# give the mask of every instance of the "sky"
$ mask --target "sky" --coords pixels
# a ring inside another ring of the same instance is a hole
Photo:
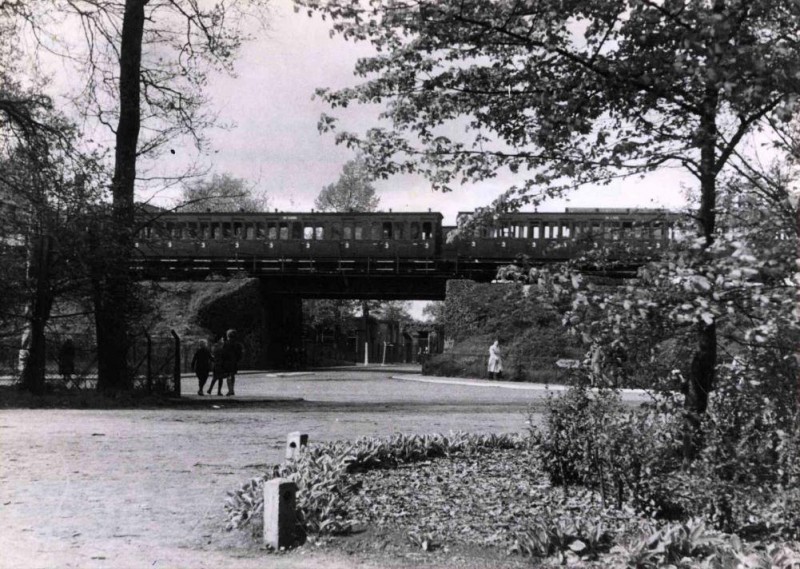
[[[236,65],[236,77],[221,75],[212,77],[208,87],[210,102],[222,123],[233,124],[233,128],[207,132],[213,153],[201,160],[211,173],[228,173],[247,180],[268,193],[273,207],[285,211],[310,210],[320,190],[337,179],[345,162],[355,157],[353,151],[335,144],[334,135],[318,133],[317,122],[323,112],[333,113],[324,102],[312,97],[317,87],[338,88],[357,84],[353,69],[357,58],[373,53],[367,44],[354,44],[329,35],[329,24],[318,17],[310,18],[303,12],[295,13],[289,0],[274,0],[269,18],[270,30],[257,30],[258,38],[244,46]],[[501,173],[496,179],[475,185],[459,187],[450,193],[433,192],[426,180],[417,176],[398,176],[376,182],[381,209],[397,211],[439,211],[445,215],[445,224],[454,224],[456,213],[487,205],[517,180],[510,174]],[[559,211],[566,207],[658,207],[679,208],[685,203],[683,186],[691,185],[692,180],[678,170],[664,170],[643,180],[637,179],[606,186],[589,188],[570,194],[569,200],[552,200],[539,207],[539,211]],[[377,124],[378,107],[347,108],[347,113],[334,112],[345,130],[361,130]],[[179,147],[156,167],[166,173],[195,160],[193,147]],[[179,188],[174,187],[154,192],[154,203],[168,204],[179,195]]]

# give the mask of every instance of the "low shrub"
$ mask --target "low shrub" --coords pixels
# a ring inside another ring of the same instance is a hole
[[[676,432],[678,424],[659,409],[672,404],[666,400],[642,410],[624,409],[616,392],[608,390],[592,391],[584,387],[571,387],[563,396],[550,400],[543,430],[532,425],[531,434],[539,459],[552,484],[569,486],[578,484],[598,491],[604,506],[614,505],[619,509],[625,504],[633,505],[637,510],[662,517],[672,517],[674,506],[662,492],[661,481],[680,465]]]
[[[703,422],[704,445],[695,460],[687,464],[682,457],[683,411],[678,398],[662,397],[640,409],[624,408],[613,391],[603,390],[596,393],[583,387],[572,388],[563,397],[550,400],[542,429],[532,428],[531,433],[542,468],[554,485],[583,485],[598,492],[604,505],[629,506],[639,513],[658,519],[684,521],[694,518],[702,519],[715,529],[749,538],[800,539],[800,433],[794,420],[760,389],[751,389],[745,381],[724,383],[713,395],[707,416]]]
[[[263,483],[274,478],[286,478],[297,483],[297,504],[300,522],[304,531],[311,534],[336,534],[350,531],[355,521],[348,517],[348,503],[358,490],[358,485],[353,483],[349,474],[359,471],[394,467],[398,465],[454,455],[464,455],[494,449],[510,449],[527,447],[530,441],[519,435],[481,435],[462,433],[452,433],[448,435],[395,435],[389,438],[362,438],[352,442],[338,441],[309,447],[296,460],[273,466],[263,477],[252,479],[237,490],[230,493],[225,505],[228,529],[250,529],[255,536],[261,533],[263,525]]]
[[[529,528],[513,536],[514,542],[511,548],[512,553],[535,557],[559,557],[558,562],[563,562],[565,557],[587,559],[596,559],[602,553],[608,552],[613,545],[615,533],[601,516],[592,516],[583,511],[580,516],[566,515],[548,509],[543,512]]]
[[[738,536],[719,532],[708,527],[704,521],[696,519],[681,523],[668,524],[658,529],[644,525],[645,530],[639,537],[624,545],[615,546],[612,550],[612,555],[630,567],[638,569],[654,569],[662,567],[672,567],[676,569],[689,569],[699,567],[710,569],[795,569],[800,566],[800,542],[751,546],[742,541]]]

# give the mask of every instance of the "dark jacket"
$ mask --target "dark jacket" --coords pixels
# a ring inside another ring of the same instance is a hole
[[[203,374],[206,375],[210,372],[213,362],[213,358],[211,353],[208,348],[201,346],[196,350],[191,363],[191,369],[199,375]]]

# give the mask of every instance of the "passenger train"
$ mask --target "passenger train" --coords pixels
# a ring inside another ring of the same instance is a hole
[[[663,209],[567,208],[564,212],[521,212],[502,215],[499,219],[470,233],[464,231],[447,238],[456,228],[442,225],[443,215],[435,212],[322,213],[318,212],[210,213],[151,213],[142,221],[135,245],[144,258],[202,259],[209,258],[319,260],[373,259],[384,262],[394,259],[438,261],[479,260],[508,262],[524,254],[531,259],[555,260],[571,258],[580,250],[595,248],[607,243],[624,242],[641,252],[662,249],[675,236],[677,216]],[[466,211],[458,217],[472,215]]]

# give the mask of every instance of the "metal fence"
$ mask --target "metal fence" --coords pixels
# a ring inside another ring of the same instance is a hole
[[[181,339],[174,333],[167,335],[151,335],[145,330],[131,337],[127,363],[130,376],[130,383],[134,390],[157,393],[180,395],[180,374],[183,369]],[[97,343],[93,334],[70,333],[74,346],[73,373],[68,377],[62,375],[60,367],[60,352],[68,336],[56,333],[48,333],[45,340],[46,344],[45,381],[48,386],[59,389],[80,389],[97,387]],[[27,352],[23,347],[21,338],[9,335],[0,338],[0,379],[5,383],[18,383]]]

